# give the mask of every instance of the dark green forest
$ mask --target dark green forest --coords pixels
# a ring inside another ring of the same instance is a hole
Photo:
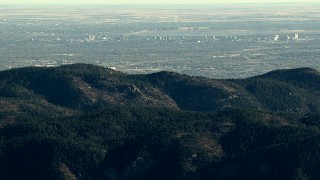
[[[144,75],[131,75],[106,68],[85,64],[76,64],[49,68],[31,67],[0,71],[0,179],[84,179],[88,180],[157,179],[289,179],[295,180],[320,179],[320,102],[320,73],[314,69],[306,68],[273,71],[264,75],[243,79],[226,79],[222,80],[188,76],[172,72],[161,72]]]

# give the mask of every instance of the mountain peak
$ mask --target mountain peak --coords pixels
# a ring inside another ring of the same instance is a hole
[[[289,69],[275,70],[267,73],[261,76],[264,77],[268,77],[279,78],[290,77],[307,76],[319,76],[319,71],[318,71],[315,69],[308,67],[303,67],[301,68]]]

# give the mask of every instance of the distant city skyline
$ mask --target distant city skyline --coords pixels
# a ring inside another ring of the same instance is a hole
[[[112,0],[67,0],[69,1],[63,0],[0,0],[0,4],[12,4],[16,5],[37,4],[76,4],[74,5],[81,4],[208,4],[213,3],[211,4],[217,3],[221,4],[228,3],[283,3],[288,2],[297,3],[302,2],[300,3],[313,2],[320,2],[319,0],[271,0],[267,1],[263,0],[196,0],[198,1],[190,0],[134,0],[136,1],[130,0],[116,0],[118,1]]]

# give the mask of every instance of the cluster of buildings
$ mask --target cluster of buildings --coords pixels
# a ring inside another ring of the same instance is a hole
[[[212,36],[204,35],[192,35],[184,36],[186,35],[168,36],[143,36],[131,35],[107,36],[103,35],[102,37],[98,37],[94,35],[88,35],[88,37],[84,40],[89,41],[101,40],[110,41],[122,41],[135,40],[156,41],[191,41],[196,42],[217,41],[244,41],[248,40],[249,41],[257,39],[259,41],[272,41],[297,40],[301,39],[298,33],[294,33],[293,35],[276,35],[273,37],[268,36],[270,37],[249,36],[251,35],[245,36],[238,36],[232,35],[226,36],[222,36],[210,35]]]
[[[87,36],[86,41],[92,41],[96,40],[96,36],[94,35],[88,35],[88,38]]]
[[[299,34],[297,33],[295,33],[293,37],[288,35],[286,37],[287,40],[298,40],[299,38]],[[275,35],[274,40],[275,41],[281,40],[280,39],[280,35]]]

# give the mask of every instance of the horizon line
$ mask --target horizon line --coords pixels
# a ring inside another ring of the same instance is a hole
[[[282,2],[274,2],[270,1],[272,2],[201,2],[195,3],[191,2],[181,3],[162,3],[156,2],[140,3],[142,2],[134,3],[53,3],[30,3],[26,4],[22,3],[0,3],[0,5],[8,5],[17,6],[36,5],[82,5],[93,5],[91,6],[98,5],[218,5],[216,4],[225,5],[230,5],[249,4],[292,4],[290,5],[299,4],[307,4],[305,3],[314,4],[320,4],[320,2],[310,1],[302,1],[298,2],[294,1]]]

